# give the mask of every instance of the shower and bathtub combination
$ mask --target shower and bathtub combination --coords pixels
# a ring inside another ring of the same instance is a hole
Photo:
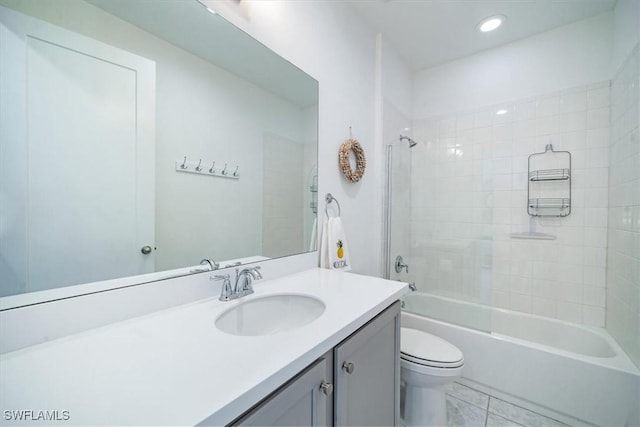
[[[458,348],[465,358],[460,384],[570,425],[640,426],[640,320],[636,307],[640,300],[638,284],[640,213],[638,190],[640,184],[639,102],[640,60],[637,45],[608,80],[594,81],[498,103],[446,111],[411,120],[396,112],[384,117],[387,146],[386,156],[385,277],[414,284],[403,302],[403,326],[435,335]],[[552,163],[544,168],[561,174],[544,176],[531,168],[530,156],[543,152],[549,143],[556,150],[570,153],[569,164]],[[428,88],[429,74],[415,78]],[[394,267],[398,254],[405,261],[398,271]],[[450,67],[474,66],[473,61],[463,62]],[[394,129],[404,129],[400,139]]]

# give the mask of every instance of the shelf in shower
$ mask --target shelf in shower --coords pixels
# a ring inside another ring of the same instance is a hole
[[[571,202],[571,198],[534,198],[528,200],[528,206],[531,210],[530,215],[535,216],[557,216],[561,217],[568,216],[570,212]]]
[[[560,169],[552,169],[534,170],[529,173],[529,181],[545,181],[568,180],[570,177],[570,170],[567,168],[562,168]]]

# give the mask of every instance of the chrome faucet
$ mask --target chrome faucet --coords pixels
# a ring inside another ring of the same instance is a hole
[[[200,260],[200,264],[203,265],[208,264],[210,268],[211,271],[214,271],[219,269],[219,263],[216,262],[212,259],[208,258]]]
[[[228,301],[239,298],[254,293],[251,281],[262,279],[261,273],[259,272],[260,266],[248,267],[241,270],[236,269],[235,285],[232,287],[229,274],[211,276],[209,280],[223,281],[219,301]]]
[[[234,294],[236,298],[248,295],[254,292],[251,282],[253,278],[253,280],[258,280],[263,278],[260,272],[259,273],[260,265],[255,267],[248,267],[241,270],[236,269],[236,274],[234,290]]]

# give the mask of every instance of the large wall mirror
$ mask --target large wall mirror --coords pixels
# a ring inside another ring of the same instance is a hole
[[[313,233],[316,214],[317,168],[318,82],[195,0],[0,0],[0,232],[0,297],[59,288],[105,280],[197,266],[204,257],[226,264],[281,257],[315,250]]]

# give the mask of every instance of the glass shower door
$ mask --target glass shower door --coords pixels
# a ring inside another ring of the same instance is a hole
[[[414,284],[413,289],[404,299],[405,311],[488,332],[491,327],[492,235],[479,223],[475,223],[474,214],[490,215],[491,211],[465,209],[460,207],[460,198],[469,197],[472,190],[482,190],[482,180],[475,183],[463,168],[464,153],[455,147],[455,139],[437,137],[438,122],[419,124],[414,130],[416,145],[398,142],[386,146],[386,168],[387,172],[386,191],[386,254],[385,277]],[[491,196],[489,192],[477,191],[478,205]],[[396,267],[398,255],[402,257],[402,263]]]

